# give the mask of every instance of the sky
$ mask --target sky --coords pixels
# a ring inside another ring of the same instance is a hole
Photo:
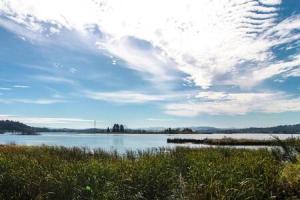
[[[97,120],[97,127],[104,128],[118,122],[132,128],[161,127],[208,126],[227,128],[232,127],[263,127],[284,124],[300,124],[300,2],[296,0],[153,0],[72,0],[0,0],[0,118],[20,121],[34,126],[47,127],[87,128],[93,126],[93,121]]]

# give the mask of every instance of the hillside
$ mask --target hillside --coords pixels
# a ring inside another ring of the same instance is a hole
[[[25,124],[19,122],[7,120],[1,120],[0,123],[0,133],[4,133],[7,132],[17,134],[36,134],[33,128]]]
[[[220,129],[216,132],[223,133],[262,133],[279,134],[279,133],[286,134],[295,134],[300,133],[300,124],[295,124],[297,125],[283,125],[272,127],[262,128],[258,128],[254,127],[241,129]]]

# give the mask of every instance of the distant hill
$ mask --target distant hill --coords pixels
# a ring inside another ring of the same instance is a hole
[[[285,134],[300,134],[300,124],[295,124],[297,125],[282,125],[273,127],[259,128],[255,127],[239,129],[219,129],[215,132],[224,133],[263,133],[276,134],[280,133]]]
[[[300,134],[300,124],[295,124],[297,125],[283,125],[271,127],[265,127],[259,128],[261,127],[240,128],[242,129],[235,128],[231,128],[225,129],[225,128],[205,127],[190,127],[184,128],[186,129],[190,129],[195,133],[203,134],[220,133],[232,134],[235,133],[256,133],[275,134]],[[179,130],[178,133],[180,133],[180,130],[184,130],[185,129],[183,128],[176,128],[172,130]]]
[[[146,131],[160,132],[164,130],[166,128],[164,127],[150,127],[146,128],[140,128]]]
[[[7,132],[17,134],[34,134],[36,133],[34,129],[34,128],[22,123],[14,121],[6,120],[0,120],[0,133],[4,133]]]

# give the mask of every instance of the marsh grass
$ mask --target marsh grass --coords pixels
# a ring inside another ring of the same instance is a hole
[[[147,151],[129,151],[122,155],[115,152],[107,152],[100,149],[92,151],[86,148],[72,148],[43,146],[39,147],[30,147],[11,145],[2,145],[0,149],[0,199],[56,199],[74,199],[149,200],[189,199],[193,200],[208,199],[284,199],[290,197],[300,197],[296,189],[299,188],[298,182],[293,180],[293,185],[289,183],[288,169],[284,168],[287,164],[275,158],[272,152],[265,149],[256,150],[217,148],[192,149],[188,148],[164,149],[154,149]]]
[[[225,137],[218,139],[209,138],[199,139],[195,139],[187,138],[189,139],[181,138],[168,138],[167,141],[169,143],[174,143],[181,144],[185,143],[202,144],[208,145],[225,146],[280,146],[283,148],[295,148],[295,147],[299,148],[300,146],[299,147],[300,140],[296,138],[288,138],[284,140],[280,140],[278,137],[274,136],[273,135],[273,139],[238,139],[229,137]]]

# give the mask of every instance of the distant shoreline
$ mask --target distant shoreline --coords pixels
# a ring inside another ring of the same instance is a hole
[[[237,132],[233,133],[219,132],[211,133],[203,132],[183,133],[175,133],[155,132],[145,132],[141,133],[125,132],[115,132],[111,133],[103,132],[90,132],[72,131],[41,131],[43,132],[25,133],[5,132],[1,132],[0,134],[4,134],[21,135],[40,135],[44,133],[58,133],[77,134],[86,134],[105,135],[230,135],[239,134],[243,135],[256,134],[261,134],[278,135],[276,134],[285,135],[299,135],[300,137],[300,133],[287,133],[283,132],[271,133],[255,132],[257,133],[249,132]]]
[[[0,134],[5,132],[20,133],[23,135],[30,135],[38,133],[57,132],[75,133],[100,134],[300,134],[300,124],[292,125],[284,125],[272,127],[262,128],[247,128],[239,129],[233,128],[229,129],[225,129],[210,127],[188,127],[172,128],[150,129],[138,129],[124,128],[127,126],[120,124],[116,124],[111,128],[108,127],[107,129],[101,128],[76,129],[66,128],[60,128],[32,127],[17,121],[0,120]]]

